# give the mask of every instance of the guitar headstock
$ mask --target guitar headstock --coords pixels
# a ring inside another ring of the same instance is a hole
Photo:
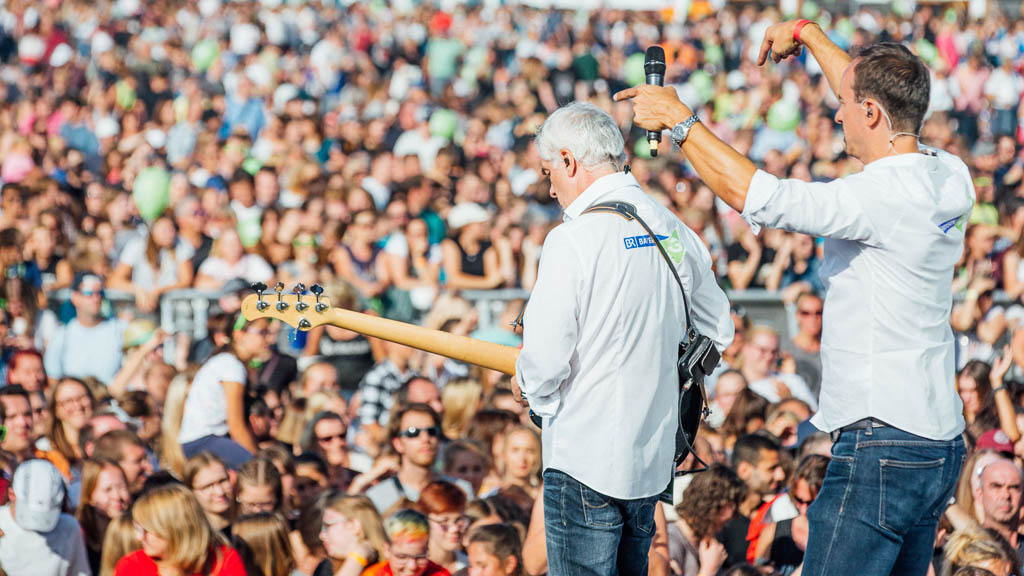
[[[283,294],[284,284],[279,281],[275,287],[276,296],[264,296],[268,285],[258,282],[252,284],[252,288],[256,293],[246,297],[242,302],[241,311],[246,320],[251,321],[262,318],[276,319],[305,332],[318,326],[330,323],[328,313],[331,309],[329,300],[322,296],[323,288],[318,284],[312,285],[309,290],[313,295],[305,294],[306,286],[298,283],[294,288],[292,294]]]

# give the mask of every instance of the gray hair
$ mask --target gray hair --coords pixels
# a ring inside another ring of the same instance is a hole
[[[568,149],[585,169],[603,164],[610,163],[620,170],[626,159],[622,133],[612,117],[606,112],[591,103],[583,102],[574,102],[556,110],[545,121],[538,132],[536,139],[541,159],[550,162],[556,159],[561,149]]]

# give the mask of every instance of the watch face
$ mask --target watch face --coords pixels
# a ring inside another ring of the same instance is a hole
[[[679,125],[674,126],[672,130],[671,135],[674,141],[678,144],[685,140],[689,130],[690,129],[682,124],[677,124]]]

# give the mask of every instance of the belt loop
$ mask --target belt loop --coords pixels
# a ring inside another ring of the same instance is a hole
[[[833,444],[837,443],[841,435],[842,431],[841,427],[840,429],[835,430],[830,433],[831,439]]]
[[[867,427],[866,425],[865,432],[866,436],[872,436],[873,434],[874,423],[870,418],[867,422]]]

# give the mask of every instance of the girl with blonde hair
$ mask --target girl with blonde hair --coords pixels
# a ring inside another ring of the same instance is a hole
[[[166,484],[146,492],[136,503],[132,511],[136,535],[143,548],[126,556],[116,563],[114,576],[156,576],[198,574],[213,576],[246,576],[246,571],[238,553],[227,546],[222,537],[212,529],[199,503],[189,489],[179,484]]]
[[[468,429],[469,424],[479,407],[483,389],[477,381],[470,379],[460,379],[448,382],[441,391],[441,398],[444,409],[442,428],[446,437],[451,438],[462,438]]]
[[[103,539],[102,552],[99,571],[96,573],[100,576],[113,576],[117,562],[131,553],[141,549],[141,544],[136,536],[132,514],[128,512],[112,520],[108,526]]]
[[[539,474],[541,463],[541,441],[538,433],[527,426],[515,425],[506,432],[504,436],[502,455],[502,478],[504,486],[518,486],[524,489],[532,498],[536,498],[539,494],[538,488],[540,483]]]
[[[364,569],[384,559],[388,541],[380,515],[371,501],[366,496],[341,494],[331,497],[326,504],[319,536],[328,555],[328,560],[332,566],[331,573],[343,576],[356,576],[362,573]]]
[[[171,470],[180,476],[184,475],[186,460],[182,447],[178,439],[180,431],[185,402],[191,386],[191,379],[185,374],[178,374],[172,381],[167,391],[163,408],[161,423],[161,434],[159,442],[159,454],[162,467]]]
[[[241,554],[247,565],[249,576],[286,576],[292,573],[295,565],[289,540],[289,529],[283,518],[278,514],[262,512],[241,517],[235,523],[233,529],[234,533],[232,543]]]

